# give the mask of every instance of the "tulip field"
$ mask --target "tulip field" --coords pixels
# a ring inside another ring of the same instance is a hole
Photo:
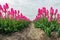
[[[60,14],[58,13],[58,9],[55,9],[52,7],[51,6],[49,11],[46,7],[38,8],[38,12],[36,18],[35,16],[35,20],[34,18],[32,22],[28,17],[27,17],[22,14],[20,10],[15,10],[14,8],[10,8],[8,4],[9,3],[6,3],[3,5],[0,4],[0,33],[11,33],[23,30],[25,28],[29,27],[29,24],[33,23],[35,28],[39,28],[44,31],[46,35],[50,37],[52,32],[54,32],[54,31],[58,33],[58,37],[60,37]]]

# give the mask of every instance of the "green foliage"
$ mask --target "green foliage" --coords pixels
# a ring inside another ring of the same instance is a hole
[[[50,37],[52,32],[54,31],[58,32],[58,36],[60,36],[60,24],[57,23],[57,20],[54,20],[50,22],[49,23],[47,17],[46,19],[42,18],[38,19],[40,20],[34,21],[35,28],[39,28],[43,30],[46,34],[46,35]]]
[[[0,33],[10,33],[22,30],[27,27],[28,27],[28,26],[30,22],[29,22],[25,20],[18,20],[20,21],[15,20],[5,19],[0,19]]]

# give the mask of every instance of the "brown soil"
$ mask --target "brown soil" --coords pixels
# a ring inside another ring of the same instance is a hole
[[[51,33],[53,34],[51,38],[47,37],[44,32],[45,31],[43,31],[39,28],[34,28],[34,24],[32,23],[31,22],[30,26],[19,32],[16,32],[10,35],[1,35],[0,33],[0,40],[60,40],[60,38],[57,38],[56,33]]]

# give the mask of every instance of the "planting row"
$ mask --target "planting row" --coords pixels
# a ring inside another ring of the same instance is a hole
[[[39,7],[38,12],[38,13],[35,19],[34,20],[34,24],[36,28],[39,28],[43,30],[46,34],[46,35],[50,37],[52,32],[54,32],[58,33],[58,36],[60,36],[60,14],[58,13],[58,9],[54,9],[53,7],[50,7],[50,10],[47,10],[46,7],[42,7],[41,10]]]
[[[11,33],[17,31],[19,31],[27,27],[28,27],[29,23],[30,25],[30,20],[25,16],[18,10],[12,9],[14,8],[9,8],[9,6],[6,2],[4,5],[0,5],[0,33]]]

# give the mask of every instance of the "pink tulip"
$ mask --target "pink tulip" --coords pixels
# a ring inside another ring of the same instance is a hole
[[[58,13],[58,8],[57,10],[56,8],[54,16],[55,15]]]
[[[36,16],[35,21],[36,21],[42,17],[40,16]]]
[[[3,9],[3,12],[6,13],[8,11],[5,9]]]
[[[50,14],[53,15],[54,14],[54,10],[52,6],[50,9]]]
[[[2,16],[3,19],[6,19],[6,16]]]
[[[49,12],[50,11],[46,10],[45,17],[48,16]]]
[[[48,22],[51,22],[52,21],[52,17],[50,15],[48,18]]]
[[[11,17],[11,13],[12,12],[8,11],[8,16],[11,20],[12,18]]]
[[[2,13],[0,11],[0,17],[2,17]]]
[[[39,7],[38,11],[38,15],[42,15],[42,11]]]
[[[3,12],[6,13],[7,12],[6,7],[7,6],[3,5]]]
[[[6,10],[7,9],[9,8],[8,3],[5,4],[5,5]]]
[[[16,16],[16,20],[19,20],[20,19],[19,16]]]
[[[46,12],[46,7],[43,7],[42,10],[45,14]]]
[[[23,16],[21,12],[20,16],[22,17]]]
[[[37,21],[39,19],[35,18],[34,21]]]
[[[15,12],[14,14],[15,11],[12,7],[11,10],[11,14],[14,18]]]
[[[18,9],[18,16],[21,16],[19,15],[20,11]]]
[[[10,12],[9,10],[8,13],[10,19],[14,19],[15,18],[14,15],[15,13],[13,12],[15,12],[13,8],[12,7]]]
[[[15,19],[16,17],[17,11],[15,10],[14,14],[15,12]]]
[[[11,8],[11,13],[14,14],[14,10],[15,9]]]
[[[17,14],[17,10],[15,10],[15,14]]]
[[[31,21],[25,16],[24,15],[24,20],[29,21]]]
[[[57,20],[60,20],[60,14],[57,14]]]
[[[7,6],[3,5],[3,8],[6,9],[6,7]]]
[[[7,12],[9,16],[11,13],[10,11]]]
[[[60,25],[60,14],[57,14],[57,20]]]
[[[19,13],[20,13],[19,9],[18,12]]]
[[[2,10],[3,9],[1,5],[0,6],[0,10]]]

